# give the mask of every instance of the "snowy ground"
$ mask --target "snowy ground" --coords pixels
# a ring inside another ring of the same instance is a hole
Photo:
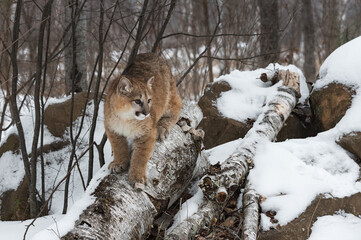
[[[259,147],[255,160],[255,168],[251,170],[249,178],[256,190],[266,199],[262,204],[263,211],[270,209],[278,211],[276,217],[280,224],[284,225],[291,221],[301,214],[316,196],[320,193],[337,197],[344,197],[361,191],[361,184],[358,180],[360,168],[344,150],[334,142],[343,134],[353,131],[361,131],[361,92],[359,87],[361,83],[361,65],[358,58],[361,54],[361,36],[338,49],[325,61],[320,70],[320,79],[314,87],[319,89],[334,80],[353,86],[356,93],[351,107],[346,113],[345,117],[331,130],[323,132],[312,138],[288,140],[284,142],[274,143],[268,142]],[[257,78],[266,70],[262,69],[254,71],[243,72],[235,71],[218,79],[228,81],[233,89],[223,94],[216,104],[223,115],[241,121],[245,121],[249,118],[255,118],[262,112],[265,105],[274,95],[277,86],[270,86]],[[27,239],[57,239],[74,225],[74,221],[84,208],[90,204],[93,200],[90,195],[100,179],[108,173],[106,167],[99,170],[85,193],[81,184],[79,171],[73,173],[71,188],[70,213],[64,216],[60,214],[62,210],[63,192],[59,191],[54,197],[52,204],[51,216],[40,218],[35,222],[35,226],[31,227]],[[360,239],[361,221],[360,217],[340,211],[333,215],[320,217],[312,228],[311,240],[332,239]],[[0,194],[7,190],[16,188],[24,175],[21,159],[9,152],[0,159]],[[50,160],[46,176],[49,191],[66,173],[67,160],[63,156],[68,156],[69,148],[50,154],[46,158]],[[25,227],[30,221],[18,222],[0,222],[0,239],[22,239]],[[205,152],[212,164],[226,159],[240,143],[241,139],[215,147]],[[195,212],[203,197],[202,192],[195,186],[193,190],[194,196],[182,205],[182,209],[175,217],[175,225]],[[22,119],[26,127],[27,145],[30,150],[33,124],[32,108],[24,108]],[[79,155],[86,147],[88,131],[90,124],[90,118],[86,122],[82,135],[85,143],[79,145],[78,151]],[[298,101],[305,103],[308,92],[303,75],[301,75],[301,90],[302,98]],[[103,133],[102,110],[102,105],[96,134],[96,139],[100,139]],[[273,226],[266,215],[262,213],[261,220],[262,229],[266,230]],[[86,175],[87,155],[80,163],[81,172]],[[110,146],[106,145],[105,153],[107,160],[111,159]],[[56,140],[46,131],[46,143]],[[269,65],[268,70],[284,67],[277,65]],[[290,66],[291,70],[298,71],[294,66]],[[96,164],[96,171],[100,167]]]

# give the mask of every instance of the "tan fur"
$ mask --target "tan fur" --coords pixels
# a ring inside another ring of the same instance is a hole
[[[130,163],[129,174],[129,179],[132,184],[145,184],[146,178],[146,166],[148,161],[151,156],[156,139],[163,140],[168,134],[170,130],[177,122],[182,103],[177,91],[173,77],[169,68],[162,59],[154,54],[141,54],[136,57],[135,63],[125,70],[121,76],[110,84],[104,106],[104,121],[105,129],[113,150],[114,160],[110,163],[109,168],[112,172],[120,172],[127,169]],[[136,99],[142,100],[141,104],[136,104]],[[132,148],[129,148],[128,143],[132,143]],[[151,98],[150,104],[146,103]],[[133,151],[130,157],[130,150]],[[149,116],[144,116],[149,113]]]

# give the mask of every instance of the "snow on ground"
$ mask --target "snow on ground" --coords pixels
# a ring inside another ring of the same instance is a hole
[[[7,240],[19,240],[23,239],[23,236],[27,226],[31,223],[32,219],[24,221],[5,221],[7,222],[1,221],[0,224],[0,239]],[[28,239],[32,237],[38,232],[46,228],[50,225],[52,224],[56,224],[62,217],[63,219],[63,215],[50,215],[52,216],[48,216],[40,217],[40,218],[36,220],[33,227],[30,228],[27,234],[27,238],[25,239]],[[57,236],[60,236],[56,228],[55,227],[53,234]],[[56,239],[60,239],[59,237]]]
[[[328,216],[319,217],[312,227],[312,232],[309,240],[341,240],[339,239],[346,240],[359,240],[361,237],[361,218],[355,216],[351,214],[347,214],[343,212],[340,212],[332,216],[328,215]]]
[[[322,193],[342,198],[361,191],[361,185],[357,180],[359,176],[359,166],[333,141],[324,141],[318,137],[305,139],[294,140],[278,143],[267,143],[260,147],[254,160],[255,168],[250,171],[249,179],[259,194],[267,199],[261,204],[263,212],[273,210],[277,212],[276,218],[281,226],[285,225],[289,222],[298,217],[307,207],[317,195]],[[267,231],[270,227],[274,227],[278,224],[272,224],[266,215],[262,213],[261,216],[262,229]]]

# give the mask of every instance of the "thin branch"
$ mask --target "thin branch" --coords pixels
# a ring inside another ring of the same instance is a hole
[[[130,66],[134,61],[136,56],[137,55],[140,44],[140,42],[142,38],[144,30],[144,19],[147,6],[149,2],[149,0],[145,0],[142,8],[141,15],[139,16],[138,27],[135,42],[128,60],[127,66],[126,68]]]
[[[158,48],[160,43],[163,38],[162,37],[167,26],[170,20],[171,16],[176,4],[176,0],[171,0],[170,6],[165,20],[158,34],[155,42],[152,49],[153,54]]]

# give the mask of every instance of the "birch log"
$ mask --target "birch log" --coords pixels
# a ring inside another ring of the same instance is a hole
[[[198,133],[194,130],[202,118],[201,110],[195,105],[184,101],[181,113],[180,123],[181,127],[177,125],[173,128],[168,138],[163,143],[157,143],[147,168],[148,183],[144,191],[136,191],[129,185],[128,178],[128,174],[110,174],[102,180],[92,195],[95,197],[95,201],[81,214],[75,224],[75,227],[61,239],[120,239],[124,240],[129,239],[141,239],[145,237],[153,222],[154,218],[161,210],[166,208],[174,202],[181,194],[187,186],[195,173],[200,171],[195,166],[204,166],[204,164],[197,164],[197,158],[198,154],[197,143],[193,139],[193,134],[188,132]],[[186,132],[182,131],[185,127],[189,130]]]
[[[259,227],[259,197],[249,181],[247,181],[246,184],[244,191],[243,200],[243,211],[244,217],[242,227],[242,239],[246,240],[252,240],[250,239],[256,240]]]
[[[248,131],[241,144],[234,153],[227,158],[223,163],[211,167],[212,171],[206,175],[200,180],[199,184],[205,196],[208,200],[213,202],[213,204],[206,204],[212,208],[206,211],[219,212],[234,192],[244,180],[249,169],[253,167],[253,159],[256,152],[257,146],[260,142],[269,140],[273,141],[282,127],[285,121],[292,111],[296,104],[296,96],[299,91],[299,77],[297,73],[281,70],[278,76],[283,76],[283,83],[287,83],[287,85],[283,85],[278,88],[278,92],[274,98],[268,103],[265,111],[257,119],[252,128]],[[175,236],[181,234],[190,237],[194,228],[200,229],[202,225],[211,223],[205,221],[201,222],[193,221],[198,218],[206,217],[205,209],[202,206],[197,213],[189,218],[187,222],[191,223],[196,222],[197,227],[186,224],[181,224],[173,229],[169,235],[169,239],[182,239]],[[273,77],[275,74],[266,74]],[[212,217],[217,218],[217,213]]]

